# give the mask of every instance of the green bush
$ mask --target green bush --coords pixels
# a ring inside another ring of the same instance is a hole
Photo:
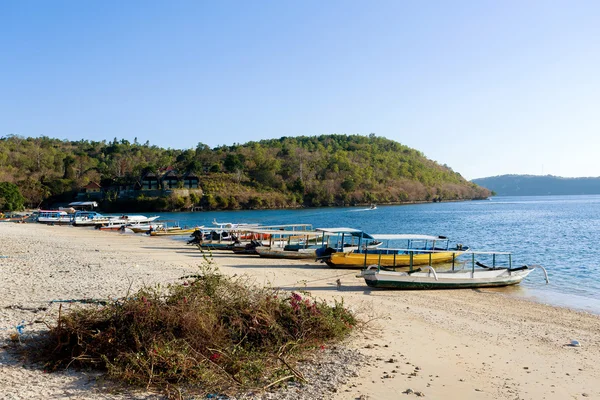
[[[7,182],[0,182],[0,210],[11,211],[19,211],[24,209],[25,200],[20,191],[17,185]]]

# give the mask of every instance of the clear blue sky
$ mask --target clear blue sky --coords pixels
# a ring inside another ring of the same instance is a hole
[[[566,176],[600,176],[600,1],[348,1],[240,1],[15,1],[0,2],[0,135],[45,136],[71,140],[111,140],[116,137],[178,149],[195,148],[200,141],[211,147],[284,136],[374,133],[422,151],[429,158],[448,165],[468,179],[509,173]]]

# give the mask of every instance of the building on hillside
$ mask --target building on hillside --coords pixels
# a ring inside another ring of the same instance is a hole
[[[161,180],[161,184],[163,189],[166,190],[170,190],[179,188],[179,183],[181,179],[181,178],[174,169],[169,169],[168,171],[163,174],[160,180]]]
[[[98,183],[94,182],[90,182],[82,188],[82,191],[78,193],[76,197],[78,200],[89,199],[101,199],[103,196],[103,189]]]
[[[199,189],[200,185],[199,184],[199,177],[195,174],[190,171],[183,175],[183,188],[190,189]]]
[[[94,182],[90,182],[83,188],[86,193],[100,193],[102,188],[101,187],[98,183]]]
[[[159,190],[160,186],[160,184],[159,177],[153,172],[148,172],[141,178],[139,190]]]

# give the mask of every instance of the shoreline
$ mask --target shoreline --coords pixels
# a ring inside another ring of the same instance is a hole
[[[368,330],[354,333],[346,345],[365,355],[368,360],[355,377],[350,378],[330,393],[333,399],[365,398],[374,399],[395,399],[408,389],[434,399],[531,399],[600,398],[600,367],[596,362],[600,357],[600,316],[590,313],[549,305],[507,295],[495,290],[401,291],[372,290],[354,276],[357,271],[333,270],[320,264],[291,260],[273,260],[215,252],[212,259],[224,274],[248,274],[257,284],[269,284],[290,290],[305,290],[324,300],[341,299],[364,320],[371,320]],[[52,320],[58,308],[57,304],[47,305],[50,300],[85,298],[114,298],[142,285],[177,282],[180,277],[193,271],[203,260],[202,252],[184,242],[165,238],[128,235],[64,226],[50,226],[38,224],[0,224],[0,282],[0,289],[5,295],[0,302],[0,338],[6,339],[22,321]],[[67,397],[66,393],[75,393],[77,398],[98,398],[94,383],[83,384],[85,374],[70,372],[65,375],[46,374],[11,363],[5,350],[0,358],[0,384],[17,398]],[[45,328],[43,324],[24,325],[24,334]],[[569,347],[570,340],[579,340],[581,347]],[[31,311],[43,305],[48,307],[46,311]],[[342,280],[341,290],[337,290],[336,279]]]

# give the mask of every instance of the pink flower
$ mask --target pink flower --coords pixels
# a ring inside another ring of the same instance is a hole
[[[217,353],[214,353],[209,357],[210,361],[215,362],[219,360],[221,356],[221,355]]]

